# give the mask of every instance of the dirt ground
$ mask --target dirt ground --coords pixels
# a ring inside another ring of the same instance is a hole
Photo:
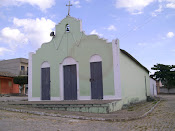
[[[114,122],[98,121],[82,120],[66,118],[57,117],[43,116],[29,114],[23,113],[10,112],[8,111],[0,110],[0,131],[41,131],[39,130],[46,131],[75,131],[73,130],[80,131],[125,131],[129,130],[136,131],[134,130],[142,131],[146,130],[150,131],[155,130],[155,131],[160,130],[175,131],[175,95],[164,95],[162,96],[165,100],[158,104],[158,105],[151,114],[144,118],[136,120],[123,122]]]

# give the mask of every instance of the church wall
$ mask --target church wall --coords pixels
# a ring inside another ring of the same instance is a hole
[[[85,96],[83,95],[87,95],[90,96],[90,92],[91,92],[90,88],[91,86],[89,81],[90,75],[90,61],[89,63],[91,56],[93,56],[95,54],[99,55],[102,59],[102,64],[103,82],[103,91],[104,95],[114,95],[114,86],[113,75],[114,77],[113,70],[112,51],[112,44],[108,44],[104,41],[103,40],[99,40],[96,38],[89,38],[85,40],[82,43],[83,46],[77,49],[82,53],[80,53],[78,54],[84,54],[83,57],[80,55],[78,57],[80,65],[79,64],[80,72],[80,95]],[[84,52],[83,50],[84,47]],[[85,50],[86,48],[86,52]]]
[[[127,104],[136,102],[146,100],[146,91],[147,89],[147,94],[149,97],[150,93],[150,85],[149,76],[148,72],[141,67],[130,58],[122,52],[120,50],[120,64],[121,78],[121,82],[122,96],[123,104]],[[145,76],[146,78],[146,89],[145,86]]]
[[[32,93],[33,97],[40,97],[41,91],[41,67],[42,63],[47,62],[50,64],[50,75],[51,83],[50,82],[51,89],[50,87],[51,91],[50,92],[52,97],[58,97],[59,89],[54,87],[56,86],[54,85],[58,85],[59,76],[59,61],[55,58],[57,55],[55,51],[52,49],[54,49],[52,45],[50,44],[44,44],[43,46],[42,44],[42,49],[40,49],[35,53],[37,54],[33,54],[32,59],[33,59],[32,66],[32,88]],[[57,78],[58,80],[54,79]],[[57,73],[58,75],[56,75]],[[59,56],[58,57],[59,59]]]
[[[80,96],[77,98],[84,99],[90,99],[91,95],[91,84],[89,80],[90,78],[90,60],[91,56],[95,55],[99,55],[102,59],[103,86],[103,92],[104,96],[114,96],[114,79],[113,66],[112,43],[107,43],[106,40],[100,39],[95,35],[86,36],[83,32],[80,32],[81,29],[79,21],[72,20],[72,18],[67,18],[60,23],[60,24],[56,26],[56,35],[51,42],[43,44],[40,49],[35,52],[37,53],[32,55],[32,97],[40,98],[41,92],[41,66],[43,62],[48,62],[50,65],[50,73],[51,81],[50,85],[51,93],[51,100],[61,100],[60,91],[60,75],[59,77],[60,69],[60,65],[66,57],[70,57],[77,61],[79,65],[79,92]],[[65,26],[68,22],[70,26],[70,32],[65,32]]]

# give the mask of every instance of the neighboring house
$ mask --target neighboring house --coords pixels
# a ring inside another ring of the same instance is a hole
[[[157,96],[157,89],[156,84],[156,80],[150,77],[150,95],[153,96]]]
[[[28,59],[22,58],[18,58],[14,59],[4,60],[0,61],[0,71],[3,72],[8,72],[14,74],[16,76],[27,76],[28,74]],[[24,87],[20,87],[19,85],[19,93],[26,94],[28,89],[28,87],[26,84]]]
[[[119,105],[114,105],[116,106],[115,110],[121,109],[124,104],[127,104],[140,101],[144,101],[150,94],[150,86],[149,71],[127,52],[119,48],[119,40],[113,40],[112,42],[108,42],[105,40],[100,38],[96,35],[86,35],[82,30],[82,26],[81,21],[77,19],[70,16],[68,16],[60,22],[56,27],[56,35],[52,34],[53,38],[50,42],[42,44],[41,48],[40,48],[34,53],[29,53],[29,90],[28,97],[29,101],[54,100],[60,101],[63,100],[91,100],[95,99],[110,100],[117,100]]]
[[[164,87],[163,86],[161,80],[157,80],[156,83],[157,91],[158,95],[160,92],[160,88]]]
[[[4,60],[0,61],[0,71],[6,71],[14,74],[18,76],[25,75],[29,75],[27,74],[28,70],[28,59],[24,58],[18,58],[14,59]]]
[[[9,72],[1,72],[0,70],[0,92],[1,96],[3,94],[18,94],[19,92],[19,85],[18,84],[14,84],[13,81],[13,77],[15,77],[15,75]]]

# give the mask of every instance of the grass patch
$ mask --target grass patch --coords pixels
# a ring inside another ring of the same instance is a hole
[[[134,109],[133,108],[135,107],[131,106],[128,108],[128,111],[133,111]]]
[[[155,101],[151,104],[155,104],[159,101]]]

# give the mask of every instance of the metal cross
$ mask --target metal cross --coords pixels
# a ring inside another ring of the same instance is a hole
[[[69,6],[68,9],[68,15],[70,15],[70,6],[73,6],[72,5],[71,3],[70,5],[70,1],[69,1],[69,5],[66,4],[66,6]]]

